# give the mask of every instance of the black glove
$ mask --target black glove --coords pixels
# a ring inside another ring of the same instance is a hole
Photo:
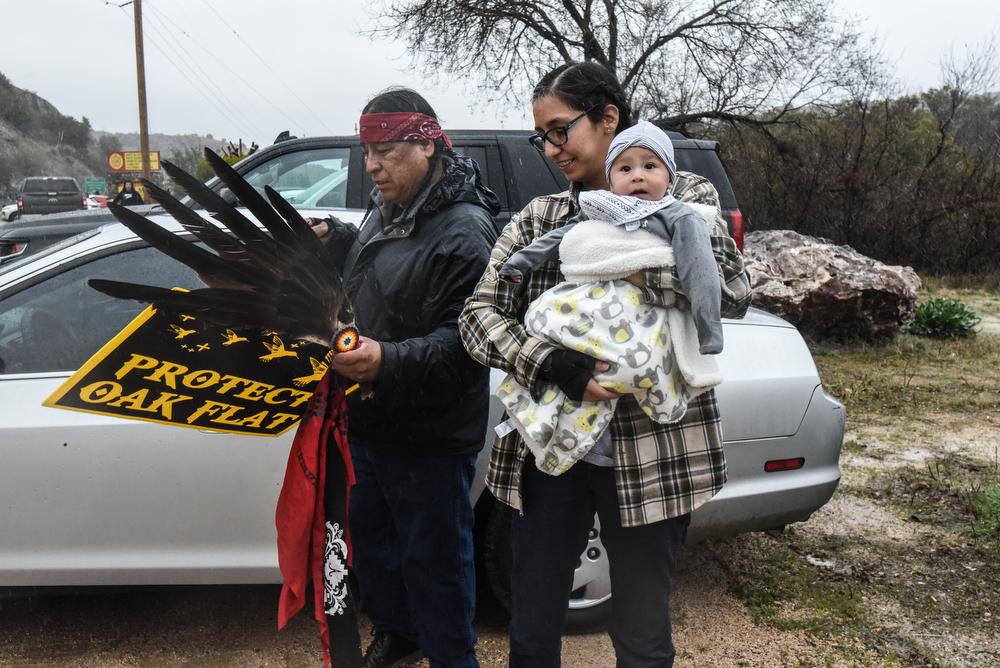
[[[555,383],[570,399],[581,402],[587,385],[593,376],[596,360],[592,357],[576,351],[560,349],[549,354],[544,360],[540,369],[540,375],[545,379]]]

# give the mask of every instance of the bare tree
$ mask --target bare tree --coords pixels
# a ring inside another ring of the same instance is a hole
[[[454,0],[393,0],[382,12],[372,36],[405,41],[418,64],[430,74],[447,74],[481,82],[488,98],[523,101],[525,92],[545,71],[570,60],[594,60],[616,72],[637,111],[665,126],[682,129],[699,122],[724,121],[764,125],[780,122],[789,111],[826,102],[848,88],[873,50],[851,21],[838,18],[827,0]]]

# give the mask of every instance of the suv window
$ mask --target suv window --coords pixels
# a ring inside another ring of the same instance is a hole
[[[340,147],[292,152],[280,155],[274,159],[259,165],[242,175],[250,184],[262,191],[265,185],[269,185],[297,208],[305,209],[322,208],[345,208],[347,204],[347,185],[349,177],[349,165],[350,147]]]
[[[27,193],[46,193],[50,192],[69,193],[76,193],[81,191],[75,179],[69,178],[26,178],[22,187],[22,192]]]
[[[568,182],[555,165],[541,154],[526,140],[508,143],[508,152],[504,167],[508,177],[512,195],[512,208],[517,212],[535,197],[562,192],[568,187]]]
[[[719,193],[721,209],[738,209],[736,198],[730,182],[717,153],[713,150],[693,148],[677,148],[675,154],[678,170],[695,173],[710,180]]]
[[[68,269],[0,301],[0,374],[35,373],[76,370],[116,334],[144,308],[140,303],[109,297],[90,288],[85,281],[91,278],[102,278],[155,285],[166,285],[191,289],[203,286],[192,270],[148,247],[117,252]]]

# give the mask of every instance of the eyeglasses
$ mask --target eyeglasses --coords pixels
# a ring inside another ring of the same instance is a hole
[[[584,117],[599,107],[599,105],[594,105],[576,117],[566,124],[549,130],[542,134],[535,133],[528,138],[528,141],[540,152],[544,153],[546,141],[554,146],[561,146],[567,143],[568,139],[568,131]]]

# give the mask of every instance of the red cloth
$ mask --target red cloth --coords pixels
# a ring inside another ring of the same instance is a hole
[[[314,616],[319,624],[325,665],[330,665],[329,630],[323,604],[324,591],[323,570],[326,524],[324,501],[324,488],[326,468],[326,448],[332,428],[334,440],[346,466],[347,482],[345,508],[349,506],[349,491],[355,480],[347,440],[346,401],[342,385],[330,370],[317,385],[298,428],[290,451],[284,479],[276,510],[277,541],[279,565],[283,580],[278,609],[278,629],[282,629],[305,605],[309,581],[313,586]],[[348,564],[353,553],[345,516],[342,522],[348,547]]]
[[[435,118],[425,114],[410,112],[365,113],[360,117],[359,126],[360,143],[400,142],[433,141],[441,136],[448,149],[452,147],[451,141],[444,132]]]

